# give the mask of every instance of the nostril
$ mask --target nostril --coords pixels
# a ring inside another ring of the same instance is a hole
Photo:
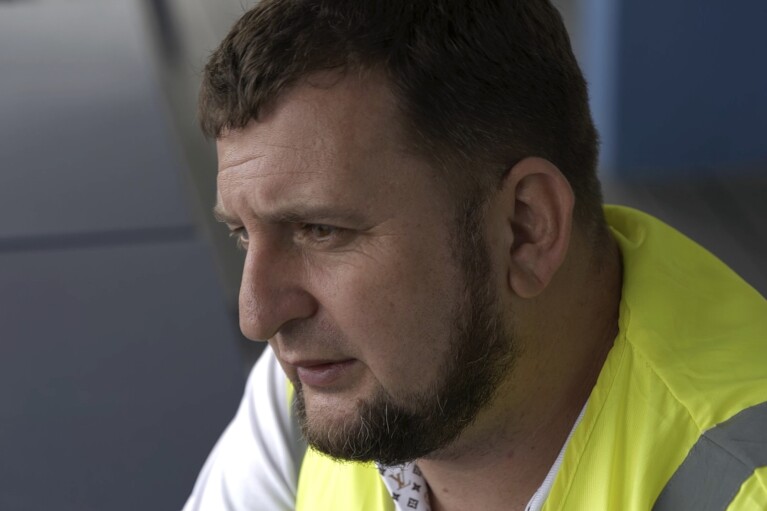
[[[289,324],[314,316],[318,310],[319,304],[312,295],[305,290],[297,286],[273,286],[269,293],[263,294],[263,299],[254,293],[241,291],[240,300],[240,329],[247,338],[253,340],[268,340],[276,335]]]

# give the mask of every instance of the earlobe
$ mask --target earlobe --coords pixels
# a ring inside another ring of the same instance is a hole
[[[501,190],[507,210],[508,225],[511,230],[512,243],[507,248],[508,284],[512,292],[522,298],[534,298],[545,290],[564,261],[568,250],[572,226],[572,215],[574,204],[574,196],[568,181],[555,165],[541,158],[526,158],[513,167],[505,179]]]

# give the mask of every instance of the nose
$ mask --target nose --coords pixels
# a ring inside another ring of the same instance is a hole
[[[258,247],[251,243],[246,256],[239,296],[239,315],[241,332],[249,339],[265,341],[275,336],[285,324],[298,319],[308,318],[315,314],[318,306],[317,300],[302,286],[303,270],[299,267],[302,259],[300,255],[294,255],[264,246]]]

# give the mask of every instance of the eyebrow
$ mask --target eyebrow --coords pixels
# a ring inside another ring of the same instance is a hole
[[[217,202],[214,207],[212,211],[214,218],[219,222],[229,224],[237,224],[238,220],[227,212],[220,203]]]
[[[348,222],[354,225],[358,225],[362,224],[364,220],[361,214],[357,211],[350,208],[346,208],[330,205],[331,206],[319,205],[316,206],[301,204],[295,206],[289,207],[263,215],[259,215],[260,220],[270,223],[316,223],[326,221],[341,221]],[[219,202],[213,207],[213,215],[217,221],[229,224],[235,225],[243,223],[238,218],[228,213]]]

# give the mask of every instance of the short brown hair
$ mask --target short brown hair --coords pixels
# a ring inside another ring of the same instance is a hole
[[[263,108],[300,79],[317,71],[383,69],[397,99],[416,150],[447,168],[460,168],[468,179],[480,184],[497,183],[511,165],[528,156],[538,156],[553,162],[569,180],[576,197],[575,217],[603,227],[600,186],[596,177],[597,137],[589,109],[586,85],[576,61],[561,16],[548,0],[265,0],[243,15],[213,54],[205,68],[199,102],[199,118],[205,135],[218,138],[227,129],[239,129],[258,117]]]

